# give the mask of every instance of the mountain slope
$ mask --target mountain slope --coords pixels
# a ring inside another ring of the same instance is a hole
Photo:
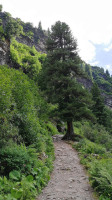
[[[31,23],[25,23],[21,21],[21,20],[17,18],[15,19],[11,17],[10,13],[4,12],[0,12],[0,33],[2,32],[2,28],[3,26],[3,30],[6,31],[8,24],[11,21],[13,21],[18,24],[22,27],[22,32],[20,33],[18,37],[16,37],[17,41],[21,43],[25,44],[32,47],[32,45],[33,47],[34,45],[37,50],[38,51],[45,52],[45,40],[47,36],[47,31],[45,31],[41,29],[39,28],[41,27],[36,28],[35,26],[35,29]]]
[[[105,103],[108,107],[112,108],[112,78],[109,73],[108,70],[105,72],[104,73],[104,69],[97,66],[92,66],[88,64],[87,64],[84,62],[81,63],[81,67],[83,70],[85,74],[86,72],[87,79],[85,79],[89,81],[86,81],[86,83],[87,87],[92,88],[88,86],[90,86],[91,85],[92,87],[92,83],[92,82],[96,82],[101,91],[101,93],[104,98]]]

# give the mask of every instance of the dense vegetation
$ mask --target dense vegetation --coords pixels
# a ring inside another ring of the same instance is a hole
[[[53,146],[51,136],[52,133],[57,133],[56,129],[53,126],[48,120],[48,113],[49,107],[41,97],[39,94],[38,88],[33,81],[20,71],[16,71],[15,69],[11,69],[6,66],[0,66],[0,112],[0,175],[3,175],[0,179],[0,199],[33,199],[37,193],[37,188],[39,193],[41,189],[46,183],[49,179],[49,174],[52,169],[52,161],[54,158]]]
[[[78,142],[73,144],[73,148],[74,146],[80,153],[81,163],[85,165],[86,169],[90,170],[89,171],[90,177],[90,181],[94,189],[98,192],[100,200],[112,200],[112,135],[110,135],[108,131],[104,128],[104,126],[97,124],[93,124],[89,122],[85,121],[80,122],[74,123],[75,129],[76,131],[77,129],[77,134],[81,135],[83,139],[79,139],[77,136]]]
[[[19,44],[16,40],[12,40],[10,47],[10,50],[11,58],[15,65],[15,68],[19,68],[20,69],[32,79],[36,81],[37,81],[38,77],[38,74],[41,68],[41,64],[44,60],[46,56],[45,54],[40,54],[42,53],[37,52],[34,46],[32,47],[28,47],[27,45],[20,43]]]
[[[8,40],[10,47],[10,52],[11,66],[0,66],[0,200],[29,200],[33,200],[36,196],[46,184],[50,177],[50,173],[53,168],[54,151],[51,134],[59,134],[56,128],[51,122],[51,117],[53,122],[58,123],[58,128],[61,128],[61,122],[67,122],[67,129],[64,123],[66,133],[66,138],[76,140],[73,145],[80,153],[81,161],[89,171],[90,175],[90,181],[92,185],[99,194],[99,200],[112,200],[112,111],[105,106],[101,93],[105,92],[112,95],[112,79],[107,70],[105,73],[102,68],[89,66],[79,58],[77,51],[77,42],[72,35],[68,25],[59,21],[48,31],[47,50],[47,54],[43,54],[37,51],[34,46],[30,47],[17,41],[16,37],[24,36],[38,43],[39,41],[38,33],[44,36],[45,32],[42,30],[42,26],[40,21],[37,29],[33,28],[32,24],[28,23],[24,23],[19,19],[13,19],[9,13],[3,13],[0,22],[0,40],[4,41]],[[83,85],[79,84],[76,80],[77,75],[81,77],[87,77],[94,83],[91,91],[86,90]],[[2,10],[2,6],[0,6],[0,13]]]
[[[36,51],[35,47],[29,47],[26,45],[17,42],[12,36],[17,36],[20,34],[19,30],[22,30],[21,26],[22,25],[18,26],[19,20],[17,21],[11,18],[9,14],[7,14],[7,20],[6,27],[1,19],[0,34],[2,41],[9,40],[10,46],[10,53],[11,63],[13,63],[13,69],[8,66],[0,66],[0,199],[2,200],[31,199],[31,200],[35,199],[37,195],[46,184],[50,177],[50,173],[53,167],[52,163],[54,158],[54,150],[51,134],[57,134],[58,132],[54,125],[50,122],[49,117],[50,114],[53,109],[53,106],[49,104],[43,99],[37,83],[38,75],[41,68],[41,64],[45,58],[46,55],[40,53]]]
[[[87,77],[93,81],[95,81],[99,87],[102,93],[105,93],[109,95],[112,95],[112,78],[109,73],[107,69],[105,73],[104,70],[104,69],[97,66],[92,66],[88,64],[87,64],[84,62],[82,62],[81,65],[82,70],[87,74]]]
[[[81,84],[77,83],[76,79],[75,78],[76,75],[82,75],[79,65],[80,60],[77,51],[77,44],[76,40],[72,37],[71,31],[68,25],[65,23],[58,21],[51,29],[51,34],[50,32],[46,43],[47,53],[48,51],[48,53],[44,63],[40,74],[39,81],[41,89],[44,90],[49,102],[54,103],[58,105],[57,109],[58,115],[62,121],[63,120],[68,123],[67,124],[67,131],[65,137],[64,135],[64,139],[73,139],[74,135],[73,126],[73,120],[79,120],[82,116],[82,118],[87,117],[91,119],[94,118],[91,111],[89,106],[87,106],[91,104],[91,98],[88,92],[83,88]]]
[[[67,132],[63,139],[72,139],[78,140],[78,143],[74,144],[74,147],[81,152],[81,161],[89,170],[90,176],[90,180],[92,185],[96,190],[99,194],[101,200],[111,200],[112,194],[112,154],[112,111],[105,106],[103,97],[101,96],[101,92],[97,84],[97,80],[93,85],[91,89],[91,94],[81,85],[75,79],[78,74],[83,77],[89,76],[93,82],[93,74],[91,71],[91,67],[86,66],[85,71],[79,67],[80,60],[77,55],[76,48],[77,46],[76,41],[73,40],[69,27],[65,23],[57,22],[52,28],[47,41],[47,46],[48,54],[43,65],[42,70],[40,74],[40,82],[41,89],[45,91],[45,94],[50,102],[57,103],[57,109],[58,117],[63,120],[67,122]],[[76,122],[84,118],[88,118],[88,121]],[[75,121],[73,130],[72,121]],[[77,133],[74,136],[74,131]],[[87,102],[89,105],[88,107]]]

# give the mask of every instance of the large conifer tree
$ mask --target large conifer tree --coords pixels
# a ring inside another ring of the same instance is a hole
[[[79,119],[83,116],[85,117],[88,116],[89,110],[86,105],[87,104],[89,99],[89,95],[81,85],[76,81],[75,76],[81,74],[81,72],[79,66],[79,57],[77,53],[77,42],[73,37],[70,30],[69,26],[65,23],[58,21],[53,27],[52,25],[51,31],[49,34],[48,39],[46,44],[47,52],[47,57],[43,67],[43,69],[40,76],[40,82],[41,88],[45,90],[49,101],[58,105],[58,111],[60,118],[67,122],[67,132],[64,138],[66,139],[70,139],[74,138],[73,121]]]
[[[94,83],[92,88],[91,90],[92,94],[92,98],[94,102],[92,108],[92,110],[94,114],[97,118],[98,123],[105,125],[106,119],[107,118],[105,110],[105,106],[103,97],[101,96],[101,92],[97,84],[98,83]]]

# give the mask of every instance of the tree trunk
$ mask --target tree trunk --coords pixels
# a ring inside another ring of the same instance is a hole
[[[57,128],[58,132],[62,132],[61,122],[58,120],[57,121]]]
[[[67,132],[63,138],[63,140],[74,140],[74,135],[75,137],[73,127],[73,122],[71,121],[67,121]]]

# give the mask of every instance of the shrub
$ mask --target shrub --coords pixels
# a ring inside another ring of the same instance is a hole
[[[3,141],[3,140],[7,142],[8,142],[9,138],[16,138],[18,143],[20,139],[21,141],[20,135],[23,139],[23,143],[24,141],[26,145],[28,145],[39,142],[38,141],[38,136],[37,136],[40,132],[43,132],[43,130],[41,131],[41,127],[39,119],[46,118],[48,114],[46,110],[50,110],[46,103],[42,98],[39,93],[38,88],[35,84],[34,81],[30,80],[27,76],[21,72],[14,69],[8,69],[8,67],[5,67],[1,66],[0,69],[0,85],[1,89],[0,98],[0,112],[1,110],[0,119],[0,135],[1,145]],[[48,132],[46,126],[45,128],[48,134]]]
[[[86,154],[98,154],[102,155],[102,154],[106,153],[106,149],[102,146],[89,141],[90,140],[84,139],[80,140],[80,142],[76,145],[76,149],[77,149],[82,152]]]
[[[15,114],[17,110],[16,109],[16,104],[12,94],[13,84],[11,81],[10,76],[10,72],[7,68],[7,67],[0,66],[0,147],[4,146],[7,143],[12,139],[18,141],[20,140],[18,133],[18,127],[15,126],[13,122],[13,117]]]
[[[109,133],[105,128],[104,126],[98,124],[94,124],[90,123],[90,124],[87,122],[83,122],[83,124],[81,124],[81,132],[83,132],[83,135],[89,140],[98,144],[102,144],[107,150],[111,151],[112,149],[112,137]]]
[[[90,178],[92,185],[96,190],[97,191],[104,196],[110,198],[111,200],[112,194],[112,159],[103,159],[100,161],[96,161],[92,163],[90,170],[91,177]]]
[[[100,195],[99,199],[102,200],[111,200],[112,198],[112,157],[111,152],[112,146],[111,148],[112,139],[111,135],[107,132],[103,126],[97,124],[95,125],[91,124],[91,127],[90,124],[87,122],[82,122],[84,123],[79,125],[81,126],[79,126],[76,124],[79,130],[79,132],[83,133],[86,138],[83,139],[79,141],[80,142],[76,144],[76,142],[74,145],[77,150],[80,151],[81,163],[84,164],[87,169],[89,169],[90,175],[90,180],[92,185],[99,194]],[[95,142],[90,142],[93,141]],[[83,132],[84,130],[84,134]]]
[[[16,199],[24,200],[22,199],[29,200],[34,200],[36,198],[37,192],[35,185],[33,181],[33,176],[29,175],[25,177],[26,176],[22,176],[20,180],[20,178],[16,180],[18,171],[12,171],[10,174],[11,178],[9,181],[6,177],[0,178],[0,200],[18,200]],[[16,181],[18,182],[15,182]]]
[[[6,38],[10,40],[12,38],[20,35],[23,31],[23,27],[21,26],[19,21],[18,20],[14,20],[13,17],[12,19],[10,13],[4,13],[6,14],[6,18],[8,18],[7,22],[4,29],[5,35]]]
[[[13,146],[8,146],[2,149],[1,148],[0,155],[0,174],[3,175],[7,175],[13,170],[17,170],[25,173],[29,173],[28,172],[31,168],[33,160],[31,160],[31,158],[28,153],[26,148],[23,145],[19,146],[15,144],[11,145]]]
[[[59,134],[59,133],[56,127],[50,122],[46,123],[46,128],[47,128],[50,135],[54,135]]]
[[[19,64],[20,68],[22,69],[25,74],[26,74],[32,79],[36,81],[37,81],[39,70],[40,72],[41,66],[41,62],[39,61],[44,60],[45,56],[45,54],[40,55],[42,54],[38,52],[37,52],[34,46],[32,47],[28,47],[27,45],[19,43],[15,40],[13,40],[10,47],[11,58],[12,60],[15,64],[15,69],[16,67],[16,63]]]

